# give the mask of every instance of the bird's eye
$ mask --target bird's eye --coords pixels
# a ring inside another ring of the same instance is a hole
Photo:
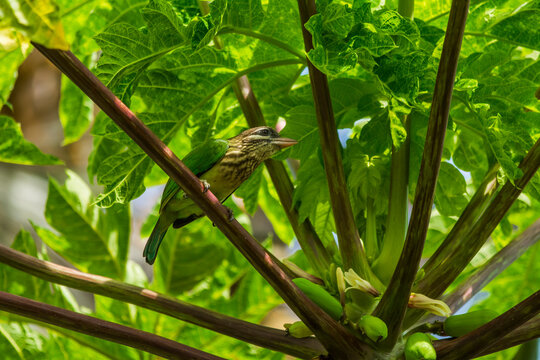
[[[258,135],[263,136],[269,136],[271,135],[271,131],[270,130],[265,128],[266,129],[260,129],[262,130],[258,131]]]

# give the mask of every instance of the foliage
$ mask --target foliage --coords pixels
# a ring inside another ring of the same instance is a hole
[[[43,1],[35,8],[32,1],[1,1],[0,31],[0,101],[5,105],[16,76],[16,70],[29,51],[30,40],[50,47],[69,48],[181,158],[194,146],[212,137],[228,138],[248,126],[231,85],[246,74],[270,126],[285,118],[284,136],[299,140],[299,144],[278,155],[278,159],[292,158],[300,160],[292,201],[301,221],[309,219],[336,263],[341,263],[334,244],[335,223],[331,213],[315,107],[305,63],[297,3],[291,0],[245,1],[214,0],[208,14],[202,14],[195,1],[167,0]],[[130,241],[139,241],[139,234],[131,234],[129,203],[145,192],[146,187],[164,183],[167,177],[115,123],[102,113],[93,118],[92,104],[76,86],[63,77],[60,113],[66,144],[77,141],[91,126],[93,147],[88,166],[89,182],[101,186],[100,194],[94,195],[84,180],[68,169],[65,185],[51,178],[45,215],[50,228],[33,225],[36,237],[48,245],[37,249],[30,233],[22,230],[11,247],[46,260],[52,250],[80,270],[147,287],[219,312],[257,323],[282,300],[207,218],[167,234],[150,282],[139,265],[127,258]],[[409,200],[415,191],[449,7],[448,1],[416,1],[414,21],[398,14],[396,2],[317,0],[318,13],[305,24],[315,46],[306,56],[328,79],[337,128],[346,135],[341,144],[349,194],[361,238],[366,238],[369,227],[375,224],[375,243],[380,250],[387,224],[392,148],[399,149],[410,138],[409,178],[393,179],[409,183]],[[483,0],[472,3],[459,62],[431,222],[424,254],[430,256],[455,223],[492,164],[499,162],[498,182],[512,182],[521,177],[520,161],[540,137],[540,106],[537,99],[540,82],[540,27],[540,1]],[[282,358],[282,355],[119,301],[96,295],[95,310],[80,309],[69,291],[0,264],[2,290],[155,333],[227,358]],[[51,326],[45,336],[22,318],[4,317],[0,322],[0,348],[11,358],[87,358],[122,359],[149,358],[148,354]],[[454,286],[539,217],[540,177],[538,171],[493,235]],[[505,311],[538,289],[538,244],[486,288],[491,296],[480,305]],[[294,243],[294,234],[285,217],[276,192],[266,171],[257,171],[237,193],[251,215],[260,205],[280,239],[288,244]],[[29,165],[60,165],[60,160],[42,153],[23,137],[18,124],[10,117],[0,116],[0,161]],[[156,208],[143,228],[141,237],[146,237],[156,218]],[[305,269],[317,273],[297,256],[292,260]],[[407,116],[411,124],[408,133],[402,120]],[[250,227],[248,216],[241,215],[243,225]],[[367,252],[378,256],[376,248]]]

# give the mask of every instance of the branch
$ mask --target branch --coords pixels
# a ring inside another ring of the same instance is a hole
[[[170,359],[188,359],[217,360],[221,358],[187,346],[154,334],[81,314],[50,305],[0,291],[0,310],[19,315],[61,327],[71,330],[128,346]]]
[[[405,142],[397,149],[392,145],[390,184],[390,191],[385,231],[382,244],[382,248],[378,257],[373,263],[373,269],[377,276],[386,284],[388,284],[394,272],[399,259],[399,255],[402,251],[407,229],[408,199],[409,166],[410,162],[410,120],[408,116],[404,116],[404,126],[407,132],[407,136]]]
[[[500,167],[499,163],[495,163],[490,169],[482,182],[469,202],[456,223],[448,234],[443,242],[422,268],[422,273],[425,277],[419,280],[419,283],[415,286],[414,291],[429,296],[433,295],[428,291],[436,286],[430,281],[439,281],[431,276],[436,267],[444,261],[448,261],[448,256],[463,244],[462,241],[473,226],[494,196],[499,184],[496,179],[496,174]],[[408,328],[412,325],[426,313],[416,309],[409,309],[404,320],[404,328]],[[434,297],[440,296],[440,293]]]
[[[482,356],[501,351],[506,349],[526,342],[540,337],[540,316],[537,315],[536,317],[530,320],[525,323],[504,336],[493,344],[491,344],[477,355]]]
[[[331,257],[322,243],[308,218],[300,224],[297,211],[293,207],[292,199],[293,185],[282,162],[271,159],[264,162],[265,163],[282,205],[300,245],[311,265],[317,270],[320,276],[330,265],[331,261]],[[246,75],[235,80],[232,86],[249,126],[252,127],[267,125],[258,101],[254,93],[248,78]],[[218,49],[222,48],[222,42],[218,39],[219,34],[234,32],[253,36],[261,39],[269,41],[266,35],[254,32],[248,29],[231,28],[227,27],[219,31],[216,37],[215,45]],[[207,15],[210,11],[209,5],[207,1],[199,1],[200,8],[203,15]],[[270,42],[273,44],[295,54],[300,53],[295,49],[280,42],[283,46]],[[303,62],[306,60],[304,54],[299,54]]]
[[[540,310],[540,291],[537,291],[526,299],[510,309],[498,317],[469,333],[444,344],[437,349],[437,359],[442,360],[449,360],[470,359],[480,354],[483,350],[488,348],[493,339],[499,339],[510,332],[534,317]]]
[[[444,299],[445,303],[454,311],[458,310],[469,300],[524,253],[529,248],[535,244],[540,240],[540,220],[538,220],[530,226],[521,234],[491,258],[471,276],[461,284],[446,297]]]
[[[205,328],[229,336],[263,347],[278,351],[302,358],[310,358],[325,352],[321,345],[314,339],[298,339],[288,336],[285,331],[274,329],[251,323],[215,312],[150,290],[121,282],[102,276],[85,273],[50,262],[38,259],[13,249],[0,245],[0,262],[24,272],[48,281],[80,290],[112,298],[146,308]]]
[[[442,153],[458,59],[469,6],[469,1],[452,0],[451,11],[444,42],[437,76],[422,161],[408,230],[403,250],[396,268],[388,287],[374,313],[388,324],[389,336],[381,345],[386,348],[393,348],[401,331],[401,327],[411,290],[418,268],[421,257],[428,228]]]
[[[430,274],[437,265],[447,260],[447,257],[456,249],[462,245],[461,240],[473,226],[493,197],[499,185],[496,176],[500,166],[497,162],[490,168],[483,181],[476,191],[450,232],[442,243],[422,268],[425,274]],[[432,284],[428,284],[422,281],[421,289],[431,288]],[[418,293],[424,293],[419,290]]]
[[[173,153],[156,135],[152,132],[106,87],[69,51],[49,49],[39,44],[31,43],[94,101],[121,129],[137,143],[145,153],[173,179],[227,237],[242,254],[278,293],[306,325],[310,327],[327,350],[334,349],[337,354],[348,350],[369,351],[366,346],[307,297],[291,280],[285,267],[273,255],[269,253],[235,220],[230,221],[228,212],[211,191],[204,192],[204,186],[200,181]]]
[[[444,297],[444,301],[450,308],[454,312],[462,307],[468,301],[511,264],[540,239],[540,220],[537,220],[515,239],[492,257],[483,265],[474,272],[470,277],[465,280],[454,290],[449,295]],[[408,311],[404,322],[405,324],[404,328],[408,328],[426,312],[417,311]],[[442,320],[442,318],[434,315],[428,315],[419,323],[413,324],[416,326],[425,323],[430,323],[437,320]]]
[[[467,246],[454,247],[449,254],[419,281],[417,288],[417,292],[422,293],[432,298],[439,297],[463,270],[480,249],[525,187],[540,166],[540,138],[526,155],[519,167],[522,171],[523,175],[520,179],[516,179],[514,182],[508,181],[497,194],[480,217],[469,231],[454,242],[462,244],[464,238],[467,238]]]
[[[375,276],[369,267],[363,245],[360,239],[357,227],[354,218],[347,188],[340,150],[340,146],[327,79],[326,75],[317,69],[309,60],[307,62],[315,106],[320,136],[325,171],[330,193],[330,201],[335,221],[341,258],[345,269],[354,269],[363,277],[374,282]],[[316,11],[314,0],[298,0],[299,10],[306,54],[313,48],[311,34],[303,26]]]
[[[316,269],[319,275],[323,274],[325,270],[329,268],[331,261],[331,257],[316,233],[309,219],[307,219],[300,223],[298,213],[293,206],[292,195],[294,187],[286,170],[282,162],[270,159],[265,162],[266,166],[286,214],[302,249],[311,265]],[[238,79],[233,88],[240,104],[249,126],[253,127],[265,125],[264,117],[258,102],[252,89],[247,76]]]

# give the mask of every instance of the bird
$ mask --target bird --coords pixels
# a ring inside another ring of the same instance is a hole
[[[273,127],[261,126],[248,129],[236,136],[228,139],[211,139],[193,148],[182,160],[187,167],[200,179],[204,187],[204,191],[210,189],[222,204],[254,171],[261,163],[282,149],[297,144],[296,140],[279,136],[278,132]],[[175,228],[180,228],[203,216],[203,212],[185,193],[176,182],[169,178],[162,195],[157,223],[148,239],[142,255],[150,266],[155,262],[160,245],[171,224]]]

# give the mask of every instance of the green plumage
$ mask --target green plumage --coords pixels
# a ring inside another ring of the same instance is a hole
[[[210,140],[194,148],[183,160],[184,164],[197,176],[208,183],[213,194],[223,203],[253,172],[259,164],[281,149],[296,144],[294,140],[279,137],[278,133],[273,129],[268,127],[257,127],[245,131],[233,138],[226,140]],[[175,182],[169,179],[163,192],[159,213],[159,218],[146,244],[143,254],[147,263],[153,264],[157,256],[158,249],[168,229],[172,225],[176,228],[184,226],[205,214],[184,192]]]
[[[167,212],[166,207],[172,199],[185,200],[190,199],[183,199],[184,193],[177,184],[169,178],[163,192],[160,208],[160,216],[146,244],[143,254],[149,264],[153,264],[156,258],[159,247],[169,227],[176,219],[170,216],[164,216],[163,212]],[[196,175],[199,177],[213,166],[224,157],[228,148],[228,141],[224,140],[210,140],[196,147],[182,159],[183,163]],[[199,217],[189,213],[185,218],[179,220],[186,222],[181,225],[183,226]]]

